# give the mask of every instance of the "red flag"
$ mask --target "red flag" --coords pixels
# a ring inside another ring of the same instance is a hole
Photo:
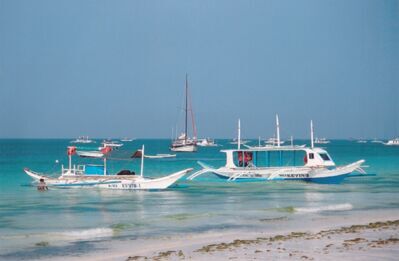
[[[67,152],[68,156],[74,155],[76,152],[76,147],[74,146],[68,146],[67,148]]]
[[[111,150],[112,152],[112,148],[107,146],[103,148],[102,147],[101,152],[104,154],[106,154],[110,152]]]
[[[131,157],[132,158],[141,158],[142,156],[142,151],[141,150],[137,150]]]

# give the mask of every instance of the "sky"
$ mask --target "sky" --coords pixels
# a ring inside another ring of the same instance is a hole
[[[236,136],[237,118],[241,119],[243,138],[271,137],[274,132],[274,116],[279,113],[282,137],[308,138],[309,134],[309,121],[313,119],[317,136],[332,138],[391,138],[399,135],[399,1],[395,0],[274,0],[219,0],[183,0],[167,1],[137,0],[121,1],[0,0],[0,138],[70,138],[82,135],[99,137],[171,138],[173,129],[183,129],[182,109],[185,79],[187,73],[197,129],[199,137],[231,138]]]

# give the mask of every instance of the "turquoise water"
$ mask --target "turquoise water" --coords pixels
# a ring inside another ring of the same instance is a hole
[[[359,144],[352,141],[334,141],[330,144],[324,145],[338,165],[346,164],[361,159],[366,159],[367,173],[377,173],[375,177],[362,177],[347,179],[340,185],[321,185],[309,183],[293,182],[229,183],[210,174],[204,175],[193,181],[181,180],[176,187],[163,191],[118,191],[94,189],[51,189],[46,192],[38,192],[31,184],[31,180],[23,171],[24,166],[39,172],[54,173],[61,169],[61,164],[67,164],[66,150],[69,140],[0,140],[0,259],[27,259],[72,254],[77,255],[96,250],[96,242],[104,241],[129,240],[214,231],[277,229],[281,227],[299,228],[305,224],[309,225],[318,220],[328,221],[340,218],[349,218],[355,213],[375,213],[399,209],[399,147],[391,147],[376,143]],[[193,167],[198,170],[197,159],[217,167],[224,164],[224,154],[220,153],[219,149],[234,147],[226,140],[218,140],[222,147],[199,148],[198,153],[182,153],[171,159],[145,159],[145,175],[154,177],[166,175],[185,168]],[[126,159],[144,143],[146,147],[146,154],[168,153],[169,140],[136,140],[127,144],[112,154],[113,158]],[[139,172],[139,160],[128,160],[110,161],[108,166],[110,173],[127,168]]]

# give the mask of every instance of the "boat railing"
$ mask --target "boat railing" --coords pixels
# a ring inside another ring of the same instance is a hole
[[[85,171],[85,165],[74,165],[70,168],[64,168],[63,164],[62,166],[62,170],[61,171],[62,175],[84,175]]]

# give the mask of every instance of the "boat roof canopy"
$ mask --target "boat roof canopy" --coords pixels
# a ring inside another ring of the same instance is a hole
[[[239,151],[248,152],[259,152],[278,151],[304,151],[311,150],[318,151],[323,149],[317,148],[312,148],[301,146],[271,146],[269,147],[263,147],[255,148],[257,147],[252,148],[242,149],[234,149],[222,150],[220,151],[225,153],[230,152],[235,152]]]

